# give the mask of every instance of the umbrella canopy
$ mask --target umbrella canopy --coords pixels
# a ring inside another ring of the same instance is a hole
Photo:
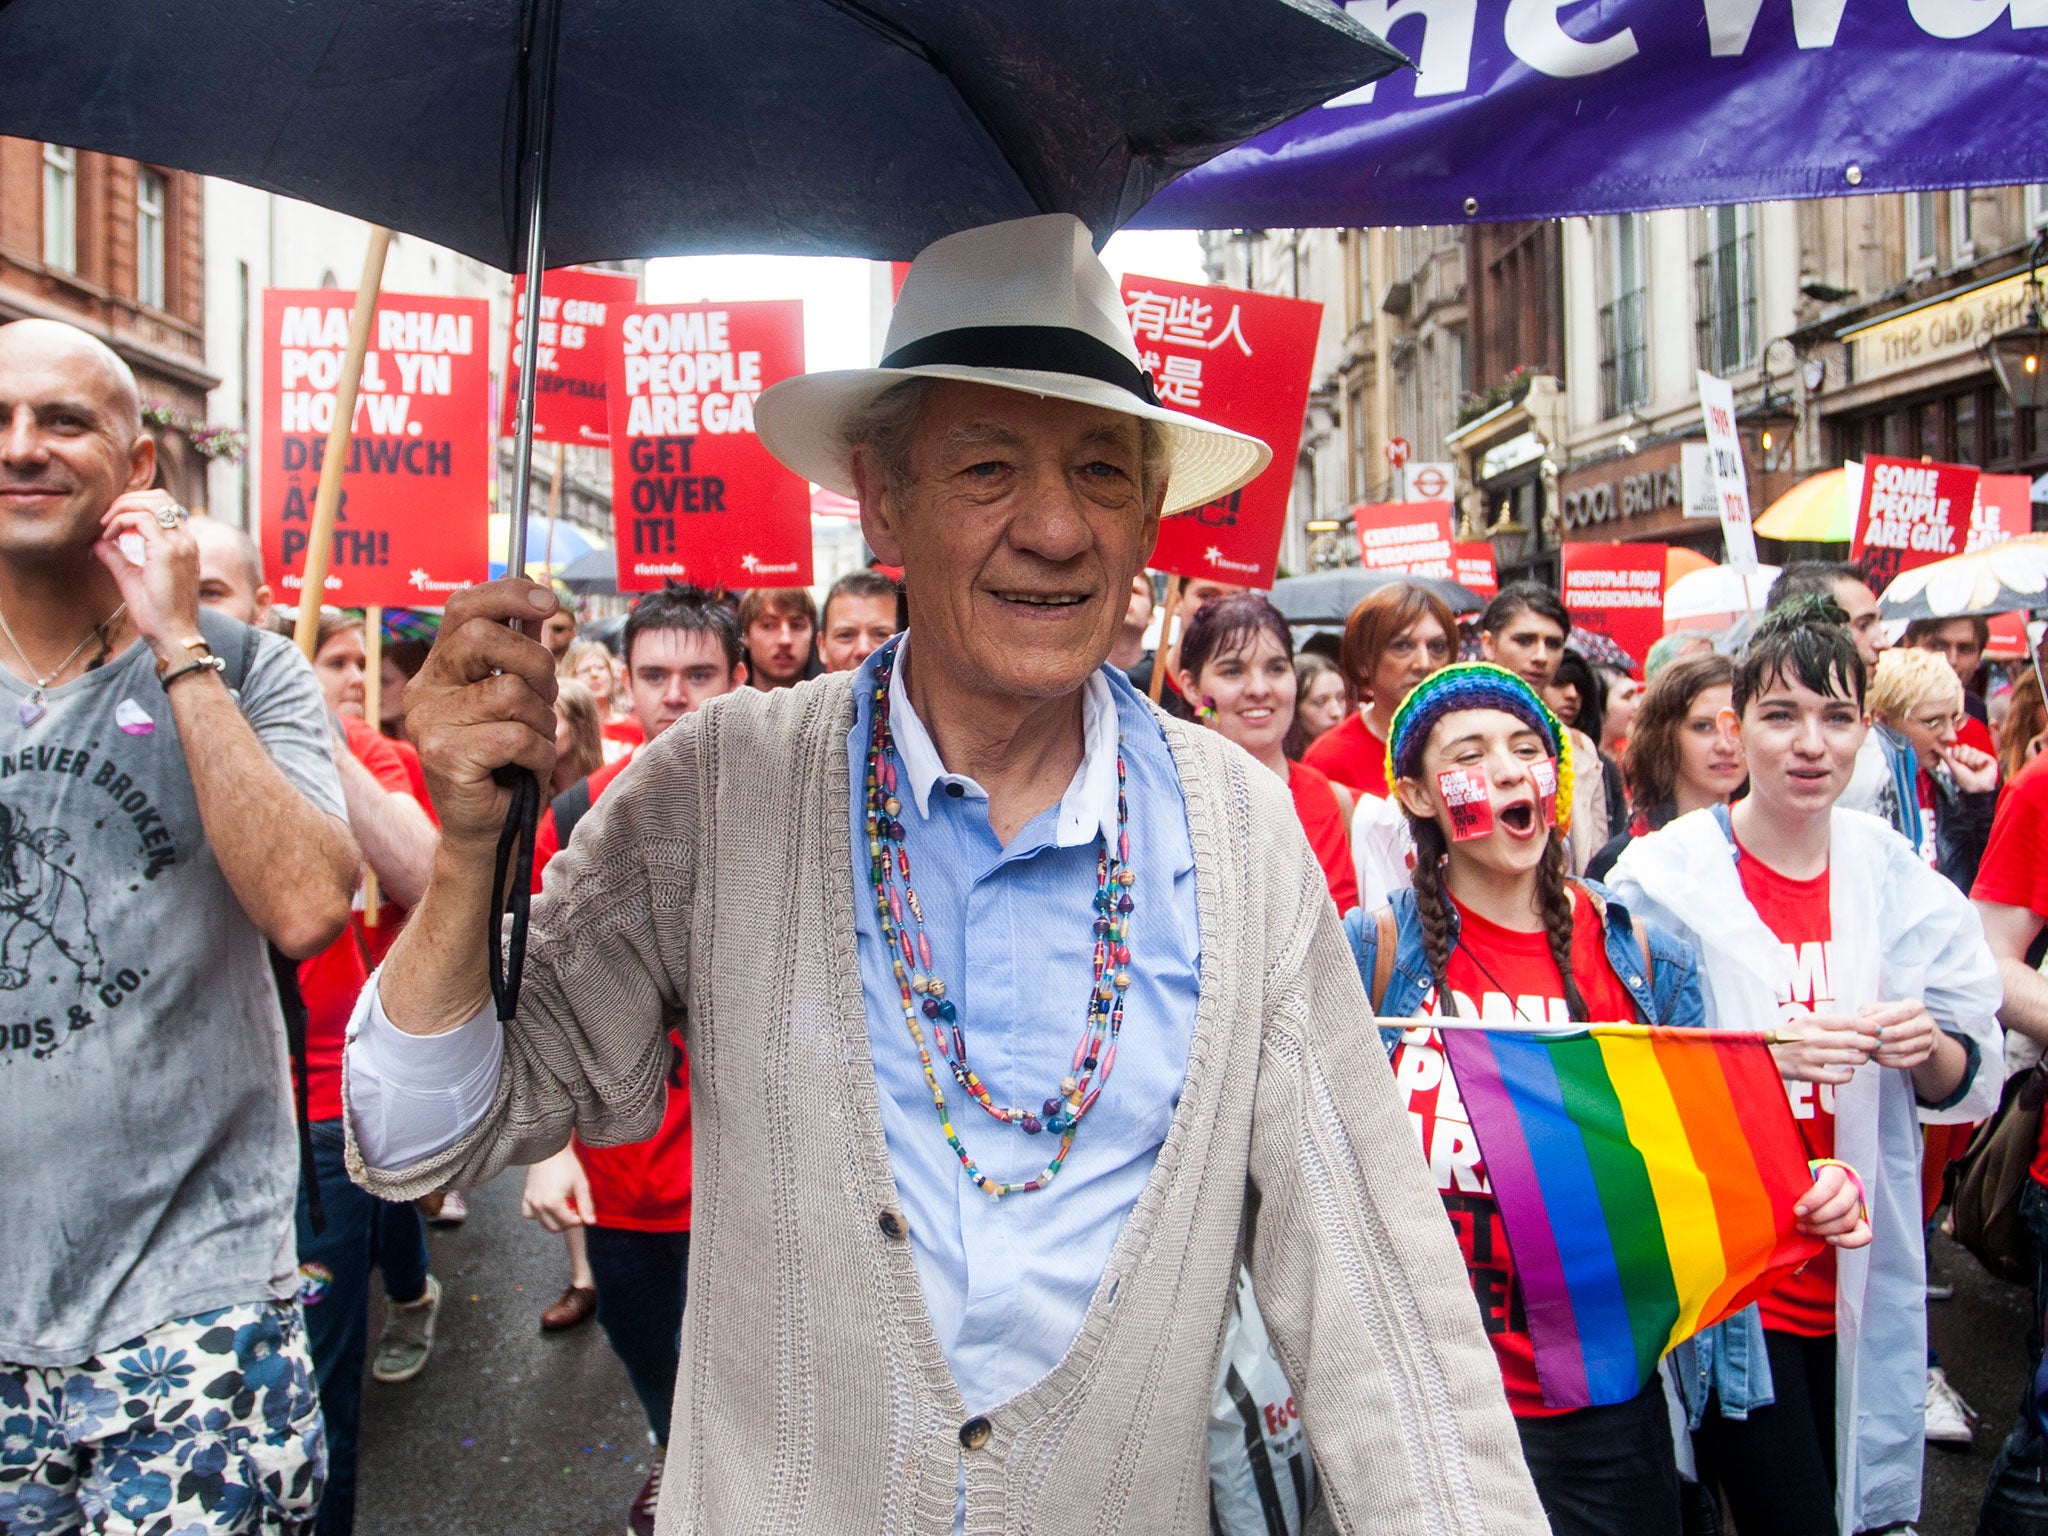
[[[1404,583],[1427,589],[1443,599],[1455,613],[1476,613],[1485,607],[1484,599],[1460,584],[1448,579],[1346,568],[1277,580],[1269,595],[1275,607],[1294,626],[1324,625],[1341,627],[1360,600],[1387,586]]]
[[[559,583],[575,593],[583,595],[618,595],[616,553],[611,547],[593,550],[565,566],[556,574]]]
[[[1848,542],[1852,539],[1855,508],[1850,498],[1847,471],[1837,467],[1804,479],[1774,501],[1753,523],[1755,534],[1782,541],[1819,542]]]
[[[528,514],[526,544],[529,570],[538,569],[546,558],[549,571],[558,571],[594,551],[609,549],[587,530],[561,519],[554,519],[550,535],[550,518],[540,514]],[[488,520],[489,548],[494,552],[489,573],[494,580],[506,574],[503,560],[497,553],[506,547],[508,513],[493,513]]]
[[[1665,579],[1667,587],[1682,577],[1694,571],[1713,568],[1715,561],[1684,545],[1674,544],[1667,547],[1665,566]]]
[[[1750,573],[1746,589],[1740,573],[1732,567],[1719,565],[1685,575],[1666,587],[1664,613],[1667,629],[1675,625],[1714,628],[1752,611],[1761,611],[1780,568],[1765,565]]]
[[[1603,633],[1575,626],[1567,636],[1566,646],[1583,657],[1591,664],[1630,673],[1637,671],[1640,663],[1610,637]]]
[[[1880,614],[1886,621],[1975,616],[2048,608],[2048,536],[2030,534],[1958,556],[1906,570],[1895,577],[1880,596]]]
[[[1071,211],[1104,237],[1172,179],[1234,144],[1399,65],[1401,56],[1319,0],[1036,0],[1030,5],[969,4],[959,0],[562,0],[546,246],[551,263],[696,252],[807,253],[903,258],[955,229],[1042,212]],[[509,271],[523,251],[518,170],[522,32],[532,1],[412,0],[327,5],[265,0],[13,0],[0,6],[1,133],[45,139],[229,178],[419,235]]]

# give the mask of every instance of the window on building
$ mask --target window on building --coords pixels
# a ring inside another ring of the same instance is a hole
[[[2048,184],[2032,184],[2025,188],[2026,214],[2029,228],[2038,228],[2048,224]]]
[[[1905,224],[1908,275],[1915,275],[1933,270],[1937,263],[1938,228],[1937,205],[1939,193],[1917,192],[1905,194]]]
[[[1355,380],[1347,385],[1345,397],[1346,429],[1349,463],[1350,494],[1353,500],[1362,501],[1368,499],[1370,465],[1370,453],[1367,391],[1363,380]]]
[[[75,149],[46,142],[43,147],[43,261],[45,266],[75,273],[78,265],[77,238],[77,159]]]
[[[1975,228],[1971,192],[1966,188],[1950,191],[1949,199],[1950,239],[1952,264],[1960,267],[1976,260]]]
[[[145,167],[138,172],[136,194],[136,226],[137,238],[136,299],[144,306],[161,309],[166,305],[165,261],[166,247],[165,233],[166,179],[162,173]]]
[[[1694,264],[1696,337],[1699,366],[1712,374],[1728,375],[1755,362],[1757,355],[1757,291],[1754,208],[1746,204],[1703,209],[1700,222],[1702,237]]]
[[[1626,214],[1604,221],[1602,231],[1605,248],[1602,269],[1604,299],[1599,311],[1600,374],[1603,417],[1614,418],[1648,399],[1645,221],[1641,214]]]

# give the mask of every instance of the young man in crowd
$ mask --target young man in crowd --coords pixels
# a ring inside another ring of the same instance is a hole
[[[289,643],[199,610],[200,569],[184,510],[160,489],[131,371],[107,346],[70,325],[30,319],[0,328],[0,769],[0,1023],[0,1394],[10,1420],[0,1459],[0,1519],[10,1530],[248,1532],[304,1528],[321,1496],[326,1451],[300,1304],[292,1225],[299,1160],[283,1024],[265,941],[297,960],[320,952],[343,931],[360,856],[345,820],[318,685]]]
[[[574,608],[566,597],[560,606],[542,622],[541,638],[559,666],[578,633],[578,622]]]
[[[818,610],[808,590],[803,588],[754,588],[742,594],[737,614],[750,678],[756,689],[769,690],[787,687],[823,672],[812,652],[818,629]]]
[[[1150,572],[1143,572],[1133,578],[1131,599],[1109,658],[1109,664],[1130,675],[1146,659],[1145,634],[1155,608],[1154,594]]]
[[[2005,992],[1999,1018],[2006,1030],[2010,1067],[2037,1063],[2048,1040],[2048,979],[2041,971],[2048,927],[2048,755],[2042,755],[2013,777],[2002,796],[1972,892]],[[2019,1413],[1994,1465],[1977,1526],[1980,1536],[2039,1536],[2048,1531],[2048,1448],[2038,1382],[2048,1317],[2048,1141],[2035,1150],[2020,1209],[2032,1259],[2033,1287],[2025,1344],[2029,1369],[2023,1381]]]
[[[690,1104],[686,1063],[679,1033],[673,1031],[663,1120],[652,1138],[622,1146],[594,1147],[573,1139],[561,1152],[529,1169],[522,1209],[552,1232],[582,1227],[597,1291],[596,1315],[644,1407],[655,1448],[648,1477],[629,1509],[628,1529],[635,1536],[652,1536],[674,1398],[689,1247],[692,1169]],[[652,743],[666,728],[710,700],[743,687],[747,676],[737,627],[728,608],[696,590],[669,586],[638,601],[622,635],[632,706]],[[545,815],[536,856],[536,890],[544,883],[546,862],[574,831],[574,824],[633,761],[631,755],[600,769],[562,795]]]
[[[1516,673],[1540,694],[1552,683],[1572,627],[1569,614],[1557,593],[1534,581],[1519,581],[1501,589],[1480,617],[1481,656]],[[1582,732],[1571,730],[1576,768],[1568,848],[1573,872],[1583,874],[1592,857],[1604,847],[1609,835],[1604,769],[1596,744]]]
[[[843,574],[829,590],[823,605],[817,648],[825,672],[853,671],[902,627],[900,622],[901,590],[892,579],[872,569],[860,569]]]

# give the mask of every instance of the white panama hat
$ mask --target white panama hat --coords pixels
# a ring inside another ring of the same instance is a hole
[[[919,254],[904,280],[878,368],[804,374],[776,383],[756,401],[758,438],[783,465],[836,493],[856,496],[845,433],[855,414],[896,383],[919,378],[959,380],[1094,406],[1159,423],[1164,428],[1169,464],[1166,514],[1197,508],[1250,482],[1269,464],[1273,452],[1263,441],[1161,406],[1150,376],[1141,363],[1117,286],[1094,252],[1086,225],[1070,214],[1047,214],[975,228],[942,238]]]

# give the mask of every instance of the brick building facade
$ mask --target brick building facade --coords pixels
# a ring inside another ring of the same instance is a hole
[[[219,380],[205,367],[203,181],[195,175],[87,151],[0,136],[0,323],[28,317],[54,318],[74,323],[105,341],[132,365],[159,449],[160,482],[194,511],[206,508],[206,463],[185,431],[206,421],[207,393]]]

